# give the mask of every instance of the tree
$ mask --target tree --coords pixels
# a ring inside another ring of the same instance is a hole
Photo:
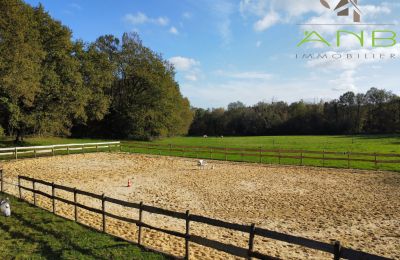
[[[15,134],[18,141],[24,133],[31,130],[35,127],[35,115],[33,110],[35,109],[35,97],[41,90],[41,79],[43,74],[41,70],[41,63],[44,59],[45,53],[40,43],[40,32],[36,29],[39,25],[35,17],[33,9],[22,2],[18,0],[0,1],[0,30],[1,34],[0,47],[0,98],[1,116],[2,120],[1,124],[5,126],[10,134]]]
[[[155,53],[143,45],[137,34],[124,34],[120,46],[116,45],[118,41],[111,37],[101,38],[99,43],[108,51],[110,60],[116,59],[118,67],[117,79],[112,88],[112,102],[109,116],[105,120],[111,130],[111,135],[126,138],[150,139],[156,137],[176,135],[187,133],[192,117],[188,100],[183,98],[179,90],[179,86],[174,79],[175,74],[173,66],[163,59],[160,55]]]

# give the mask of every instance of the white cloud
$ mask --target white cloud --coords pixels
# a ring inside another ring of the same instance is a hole
[[[380,63],[385,62],[393,61],[391,55],[395,55],[398,60],[400,57],[400,44],[396,44],[395,46],[387,48],[380,48],[368,49],[364,48],[360,49],[356,49],[345,52],[330,51],[328,52],[322,53],[322,55],[326,54],[328,58],[326,59],[316,59],[310,60],[306,63],[309,67],[314,68],[336,70],[352,70],[360,68],[363,65]]]
[[[198,80],[198,76],[194,73],[190,73],[190,74],[185,75],[185,79],[191,81],[196,81]]]
[[[212,12],[216,19],[216,28],[221,38],[224,45],[228,45],[231,42],[232,38],[231,20],[231,16],[235,11],[235,6],[231,1],[225,0],[219,0],[217,1],[210,1],[210,7]]]
[[[269,80],[274,77],[273,76],[272,74],[261,72],[254,71],[236,72],[227,72],[223,70],[219,70],[215,73],[219,76],[221,76],[235,79],[246,80]]]
[[[179,33],[179,32],[176,27],[172,26],[169,31],[171,34],[178,35]]]
[[[357,88],[355,84],[357,79],[356,78],[356,70],[348,70],[346,71],[341,72],[343,73],[339,73],[338,77],[334,79],[329,81],[329,83],[333,86],[331,90],[336,91],[342,92],[341,93],[350,91],[357,92]]]
[[[175,67],[178,71],[188,71],[192,69],[194,67],[199,65],[200,63],[194,59],[180,56],[176,56],[169,59],[169,60]]]
[[[272,11],[266,15],[261,19],[257,21],[254,25],[254,29],[259,32],[263,31],[273,26],[274,25],[279,22],[280,18],[278,14],[277,13]]]
[[[127,22],[133,25],[137,25],[149,23],[155,24],[161,26],[165,26],[169,24],[169,20],[167,17],[163,17],[153,18],[149,17],[145,14],[141,12],[139,12],[135,14],[126,14],[123,19]]]
[[[74,9],[78,10],[79,11],[83,10],[82,9],[81,5],[80,5],[76,3],[71,3],[69,6]]]
[[[193,13],[188,12],[184,12],[182,15],[183,18],[187,19],[191,19],[193,15],[191,14]]]
[[[258,41],[257,40],[256,45],[257,48],[261,47],[262,43],[262,41]]]
[[[201,63],[194,59],[186,57],[178,56],[176,56],[169,59],[169,60],[174,66],[177,71],[178,72],[182,73],[185,79],[191,81],[197,81],[201,72],[199,67]]]

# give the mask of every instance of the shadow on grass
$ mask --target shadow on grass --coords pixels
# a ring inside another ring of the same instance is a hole
[[[351,139],[351,138],[363,140],[361,139],[383,139],[392,138],[396,138],[400,139],[400,135],[396,134],[386,134],[388,135],[381,134],[378,134],[374,135],[348,135],[332,136],[330,137],[337,138],[342,138]]]
[[[151,259],[170,259],[159,253],[155,254],[128,242],[82,226],[74,222],[65,219],[16,199],[11,198],[11,203],[13,211],[11,217],[7,218],[0,216],[0,234],[2,234],[0,241],[5,238],[3,248],[0,244],[0,251],[6,252],[9,257],[20,256],[29,259],[36,257],[48,259]]]

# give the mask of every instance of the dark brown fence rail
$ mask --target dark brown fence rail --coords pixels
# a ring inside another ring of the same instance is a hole
[[[265,158],[273,158],[278,159],[278,164],[281,164],[281,159],[291,159],[297,161],[297,165],[305,165],[304,160],[318,160],[321,164],[321,166],[326,166],[326,163],[330,161],[337,161],[347,162],[344,167],[351,168],[351,162],[368,163],[376,169],[378,170],[381,165],[394,165],[398,164],[400,169],[400,154],[390,153],[379,153],[349,152],[325,151],[301,150],[279,149],[247,148],[234,148],[224,147],[202,146],[174,145],[170,144],[135,143],[131,143],[128,145],[121,145],[121,150],[136,152],[142,152],[143,150],[148,152],[152,151],[160,154],[164,152],[168,155],[172,155],[179,152],[181,157],[190,154],[197,158],[222,159],[228,160],[228,156],[237,156],[236,160],[242,161],[246,158],[252,158],[256,162],[262,163]],[[222,158],[215,158],[216,154],[222,156]]]
[[[257,227],[255,224],[250,225],[238,224],[228,222],[197,215],[192,215],[189,211],[183,212],[177,212],[138,203],[128,202],[88,192],[29,177],[22,176],[18,176],[18,187],[20,199],[23,199],[22,191],[27,191],[33,193],[33,204],[37,205],[36,195],[41,195],[49,198],[52,202],[52,210],[55,214],[56,201],[62,202],[74,206],[74,211],[75,221],[79,222],[78,208],[84,209],[102,215],[102,231],[107,233],[107,226],[106,217],[138,225],[138,232],[137,243],[142,246],[143,228],[165,233],[185,240],[185,259],[189,259],[190,243],[194,243],[230,254],[235,256],[249,259],[253,258],[262,259],[278,259],[276,258],[254,250],[254,242],[259,237],[271,239],[292,244],[327,253],[332,254],[333,259],[348,259],[355,260],[357,259],[382,260],[387,258],[343,247],[342,248],[339,241],[332,244],[317,241],[301,237],[286,234]],[[244,248],[227,243],[213,240],[192,234],[191,235],[190,224],[195,222],[243,233],[248,234],[248,247]],[[186,228],[184,233],[157,227],[144,223],[143,212],[158,214],[186,221]],[[106,203],[118,205],[133,209],[139,210],[138,218],[136,219],[119,216],[108,212],[105,209]],[[77,194],[83,195],[98,200],[101,204],[101,209],[91,207],[78,203],[77,198]],[[55,190],[61,190],[67,192],[73,193],[74,200],[68,200],[55,195]],[[51,188],[51,194],[36,189],[36,184],[40,184]],[[3,173],[0,169],[1,187],[3,193]],[[22,182],[31,182],[30,188],[22,185]]]

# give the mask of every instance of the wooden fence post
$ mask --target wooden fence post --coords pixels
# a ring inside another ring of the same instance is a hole
[[[98,152],[98,145],[96,145],[96,152]]]
[[[52,156],[56,155],[55,154],[54,147],[52,147]]]
[[[339,241],[335,241],[334,244],[334,260],[340,260],[341,254],[341,246]]]
[[[22,199],[21,183],[21,179],[19,175],[18,176],[18,182],[19,194],[19,198]]]
[[[35,179],[32,183],[33,191],[33,196],[34,206],[36,206],[36,182]]]
[[[54,212],[56,212],[55,203],[55,186],[53,181],[52,184],[52,206],[53,214],[57,214]]]
[[[350,152],[348,152],[347,160],[348,164],[347,162],[347,167],[349,170],[350,166]]]
[[[70,153],[69,146],[67,146],[67,155],[71,154]]]
[[[35,148],[34,151],[34,158],[37,158],[37,152]]]
[[[18,151],[16,146],[15,148],[15,160],[19,159],[18,158]]]
[[[142,205],[143,207],[143,202],[140,202],[139,207],[139,220],[138,224],[139,228],[138,233],[138,245],[141,245],[141,241],[142,225],[142,216],[143,212]]]
[[[281,153],[279,148],[278,151],[278,158],[279,162],[278,160],[279,164],[281,164]]]
[[[185,259],[188,260],[189,258],[189,251],[190,233],[190,214],[188,209],[186,212],[186,225],[185,242]]]
[[[106,223],[105,208],[105,194],[102,194],[102,225],[103,233],[106,233]]]
[[[255,230],[255,224],[252,224],[250,230],[250,234],[248,246],[249,246],[248,251],[248,259],[252,259],[251,255],[252,255],[254,247]]]
[[[300,165],[303,166],[303,152],[301,152],[300,159]]]
[[[78,222],[77,205],[77,188],[74,188],[74,214],[75,222]]]
[[[0,187],[1,191],[2,193],[3,191],[3,184],[4,186],[3,181],[3,169],[0,169],[0,173],[1,183],[1,189]]]

